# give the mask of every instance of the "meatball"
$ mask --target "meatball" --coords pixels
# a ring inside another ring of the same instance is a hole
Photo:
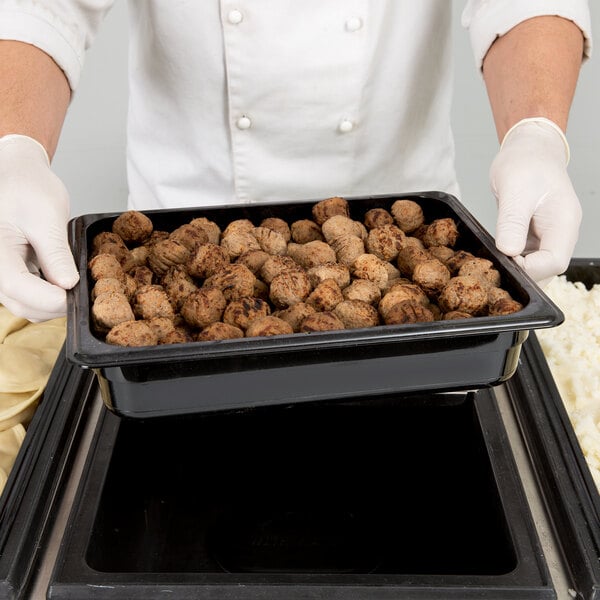
[[[270,255],[266,252],[262,250],[251,250],[239,256],[236,260],[236,264],[244,264],[253,274],[258,274],[261,268],[268,259]]]
[[[305,244],[298,244],[292,243],[288,244],[288,255],[297,263],[301,266],[306,269],[316,266],[336,261],[336,254],[329,244],[319,241],[313,241]]]
[[[153,224],[150,218],[140,212],[133,210],[129,210],[119,215],[112,224],[112,231],[120,236],[123,241],[129,244],[139,244],[149,238],[153,230]]]
[[[133,309],[136,316],[143,319],[149,319],[157,317],[166,317],[172,319],[174,318],[174,311],[167,294],[161,285],[147,285],[140,288],[136,291],[133,301]]]
[[[456,244],[459,234],[456,224],[452,218],[441,218],[433,221],[428,225],[422,239],[426,247],[437,246],[443,246],[452,247]]]
[[[501,283],[501,277],[499,272],[491,261],[483,258],[475,258],[464,261],[458,271],[458,275],[470,275],[481,278],[482,282],[486,285],[493,287],[499,287]]]
[[[412,279],[417,284],[431,297],[436,297],[450,279],[451,275],[447,267],[437,259],[433,258],[428,260],[422,261],[416,264],[413,271]]]
[[[162,284],[168,296],[171,303],[176,310],[180,310],[183,303],[189,294],[199,289],[192,278],[182,266],[176,266],[169,269],[162,280]]]
[[[221,233],[220,227],[214,222],[205,217],[198,217],[191,220],[190,224],[197,228],[202,230],[206,234],[208,243],[219,245],[220,241]]]
[[[205,327],[202,331],[197,334],[196,339],[198,341],[212,341],[230,339],[244,338],[244,332],[236,326],[221,322],[215,322]]]
[[[378,285],[371,281],[364,279],[354,279],[342,292],[345,300],[356,300],[365,302],[369,304],[376,304],[380,301],[382,293]]]
[[[344,329],[344,325],[340,318],[332,312],[315,312],[304,319],[300,325],[299,331],[303,333],[307,333],[321,331],[329,331],[342,330]]]
[[[350,267],[357,257],[365,253],[365,246],[363,240],[359,237],[354,235],[346,234],[335,239],[331,244],[331,248],[334,250],[337,261],[342,264]]]
[[[366,228],[362,223],[355,221],[344,215],[334,215],[328,219],[322,224],[321,229],[326,242],[330,244],[334,240],[339,237],[347,234],[356,236],[362,239],[366,239],[367,233]]]
[[[220,320],[227,304],[225,297],[219,288],[201,288],[188,295],[181,308],[181,313],[186,323],[193,327],[204,328],[212,323]]]
[[[228,224],[221,234],[222,238],[232,234],[243,233],[250,233],[255,226],[249,219],[237,219],[228,223]]]
[[[387,325],[396,324],[402,324],[422,322],[429,322],[434,321],[434,315],[429,309],[418,302],[414,300],[404,300],[393,305],[386,313],[384,320]]]
[[[467,261],[476,257],[473,254],[467,251],[463,250],[456,250],[454,255],[445,261],[445,264],[450,271],[452,275],[456,275],[460,269],[463,264]]]
[[[424,215],[421,206],[414,201],[406,199],[399,199],[392,204],[391,209],[391,213],[396,223],[400,229],[406,233],[410,233],[414,231],[424,223]]]
[[[431,259],[431,255],[428,251],[416,245],[410,244],[402,248],[399,252],[396,261],[396,263],[401,274],[407,277],[412,277],[413,271],[417,263]]]
[[[265,227],[256,227],[251,232],[258,242],[262,250],[271,255],[282,255],[287,253],[287,241],[284,235],[275,230]]]
[[[105,333],[118,324],[125,321],[133,321],[135,317],[127,296],[123,293],[108,291],[97,296],[92,305],[91,313],[92,323],[95,330],[101,333]]]
[[[156,345],[158,342],[156,335],[149,325],[144,321],[126,321],[116,325],[110,330],[106,336],[106,342],[110,344],[128,347],[139,347]]]
[[[384,289],[388,281],[388,274],[383,260],[372,254],[365,253],[356,258],[351,267],[351,272],[354,277],[361,279],[366,279],[375,283],[380,289]]]
[[[148,264],[155,274],[161,277],[167,272],[170,267],[180,264],[184,264],[189,260],[190,252],[185,246],[176,240],[166,239],[158,242],[152,246],[148,258]]]
[[[285,309],[276,312],[274,315],[290,324],[294,332],[298,332],[302,322],[307,316],[316,312],[313,307],[304,302],[300,302]]]
[[[479,278],[470,276],[456,276],[450,279],[440,294],[438,300],[438,304],[444,313],[457,310],[469,313],[474,316],[482,313],[486,310],[488,295],[486,287],[482,284]]]
[[[349,268],[344,265],[332,262],[310,268],[307,273],[312,286],[315,287],[328,278],[335,280],[338,286],[343,289],[350,284],[350,273]]]
[[[204,287],[213,287],[221,290],[224,296],[227,301],[235,300],[243,297],[253,295],[254,288],[256,277],[248,268],[241,264],[230,264],[225,267],[205,280]]]
[[[519,302],[511,298],[501,298],[492,303],[489,307],[489,315],[495,316],[508,315],[519,311],[523,309],[523,305]]]
[[[123,281],[125,280],[125,274],[117,258],[111,254],[102,253],[96,255],[89,261],[88,266],[91,276],[94,281],[104,278],[111,278]]]
[[[186,266],[188,272],[192,277],[208,278],[222,270],[230,261],[229,255],[225,249],[218,245],[208,242],[197,247],[190,256]]]
[[[99,296],[104,293],[111,292],[126,294],[126,289],[124,281],[115,278],[108,277],[102,278],[97,281],[94,286],[91,293],[92,302]]]
[[[282,235],[287,243],[291,240],[291,234],[290,227],[286,221],[280,218],[274,217],[270,217],[262,220],[259,227],[265,227],[277,232]]]
[[[388,314],[394,305],[404,301],[410,300],[422,305],[424,307],[428,307],[429,303],[429,300],[426,294],[418,285],[412,284],[408,284],[395,287],[384,295],[378,305],[379,312],[384,319],[385,320]]]
[[[259,273],[260,277],[265,283],[270,284],[275,277],[281,273],[291,270],[299,271],[303,269],[289,256],[272,256],[267,259],[260,268]]]
[[[372,229],[386,225],[394,224],[394,219],[392,215],[385,209],[381,208],[375,208],[367,211],[364,216],[364,223],[367,229]]]
[[[372,327],[379,325],[379,315],[376,308],[370,304],[359,300],[344,300],[336,305],[333,311],[336,316],[343,322],[344,328],[349,329]]]
[[[307,219],[302,219],[292,223],[290,228],[292,241],[299,244],[304,244],[314,240],[323,241],[324,239],[320,227],[314,221]]]
[[[294,333],[291,325],[285,321],[272,315],[259,318],[251,322],[246,332],[246,337],[270,336],[290,334]]]
[[[245,297],[231,301],[226,307],[222,318],[223,322],[234,326],[242,330],[246,330],[251,322],[256,319],[261,317],[270,315],[271,312],[269,304],[265,301],[254,297]]]
[[[316,311],[331,311],[344,299],[340,288],[336,281],[332,279],[327,279],[318,284],[316,288],[312,291],[306,300],[306,303],[314,307]]]
[[[192,253],[199,245],[207,243],[209,240],[207,233],[203,229],[196,227],[190,223],[187,223],[177,228],[170,234],[169,239],[174,240],[182,244]]]
[[[132,269],[128,274],[132,277],[136,284],[136,287],[140,287],[143,285],[150,285],[155,283],[155,276],[153,271],[149,267],[145,266],[137,266]]]
[[[400,228],[392,224],[379,227],[370,230],[366,243],[366,249],[368,253],[373,254],[385,261],[391,261],[396,259],[399,252],[405,244],[405,234]]]
[[[224,233],[221,239],[220,245],[227,253],[230,259],[233,260],[245,253],[251,250],[260,250],[262,249],[259,242],[253,234],[254,227],[249,231],[235,231],[228,234]]]
[[[314,220],[318,225],[322,225],[326,220],[335,215],[342,215],[348,217],[350,216],[348,201],[340,197],[331,197],[315,204],[312,208],[312,215]]]
[[[308,277],[304,271],[296,270],[289,270],[281,273],[272,279],[270,286],[270,292],[269,296],[272,303],[278,308],[285,308],[299,302],[305,301],[311,291],[311,285]]]

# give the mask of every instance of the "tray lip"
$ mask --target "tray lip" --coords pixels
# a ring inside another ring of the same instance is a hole
[[[283,352],[302,351],[315,352],[322,348],[342,348],[348,344],[362,344],[401,343],[424,339],[445,339],[457,336],[492,335],[508,331],[521,331],[558,325],[564,317],[559,309],[516,263],[498,251],[491,236],[465,207],[452,195],[436,191],[378,195],[346,196],[349,202],[356,200],[387,201],[400,198],[432,199],[447,205],[502,267],[508,276],[523,289],[529,300],[522,310],[512,315],[467,319],[460,321],[440,321],[410,325],[381,325],[373,328],[295,334],[268,337],[129,348],[114,346],[100,340],[91,334],[88,311],[80,308],[88,305],[89,292],[87,285],[87,250],[84,246],[87,229],[98,221],[119,216],[120,212],[89,214],[74,218],[69,223],[69,235],[81,278],[79,283],[67,293],[67,325],[66,354],[70,361],[81,366],[95,368],[157,363],[162,364],[176,361],[201,361],[248,354],[278,354]],[[272,202],[243,206],[232,204],[221,206],[142,210],[145,215],[184,213],[209,216],[214,211],[249,209],[254,210],[313,204],[319,201],[313,199],[287,202]]]

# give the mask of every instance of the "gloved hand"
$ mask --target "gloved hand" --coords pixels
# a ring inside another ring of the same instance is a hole
[[[581,207],[567,172],[569,157],[569,147],[565,136],[557,125],[545,118],[523,119],[510,129],[506,135],[490,169],[491,186],[498,204],[496,235],[496,246],[500,251],[513,258],[542,287],[555,276],[565,271],[572,256],[579,232],[582,215]]]
[[[69,196],[63,184],[50,168],[48,156],[43,146],[30,137],[19,135],[8,135],[0,138],[0,302],[12,313],[35,322],[63,316],[66,312],[66,291],[78,282],[78,275],[67,239],[67,224],[69,217]]]

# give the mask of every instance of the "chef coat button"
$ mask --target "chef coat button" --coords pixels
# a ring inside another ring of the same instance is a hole
[[[347,133],[352,131],[354,127],[354,126],[353,122],[347,119],[341,121],[338,127],[338,128],[341,133]]]
[[[361,18],[359,17],[351,17],[346,21],[345,26],[347,31],[352,32],[358,31],[358,30],[362,28],[363,23]]]
[[[246,130],[250,128],[252,123],[250,118],[244,115],[237,119],[236,124],[237,128],[241,130]]]
[[[243,13],[239,10],[235,9],[230,11],[229,12],[227,17],[230,24],[232,24],[236,25],[242,22],[243,18]]]

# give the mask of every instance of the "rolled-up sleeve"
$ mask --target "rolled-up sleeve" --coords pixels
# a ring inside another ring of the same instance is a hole
[[[572,21],[581,29],[584,37],[584,57],[591,57],[592,45],[591,21],[588,0],[468,0],[462,15],[462,25],[468,29],[477,68],[482,68],[484,58],[495,39],[503,35],[518,24],[533,17],[550,15],[559,16]]]
[[[20,41],[34,45],[50,55],[64,72],[71,88],[75,90],[79,81],[86,50],[90,46],[102,20],[113,4],[115,0],[0,0],[0,39]]]

